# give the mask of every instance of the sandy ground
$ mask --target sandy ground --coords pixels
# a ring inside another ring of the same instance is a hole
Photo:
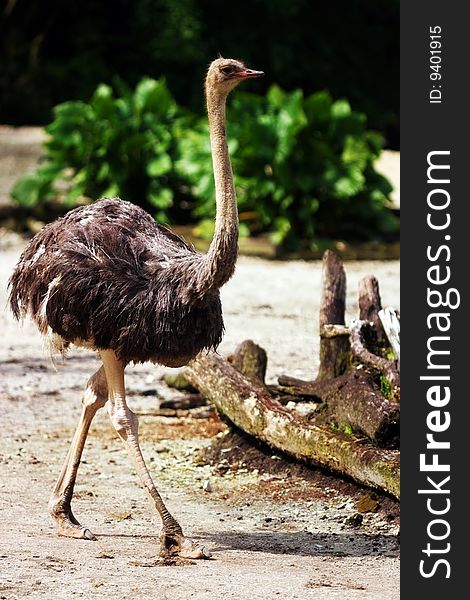
[[[148,364],[128,369],[129,405],[139,416],[143,452],[160,491],[187,534],[201,541],[211,550],[214,559],[180,566],[161,566],[157,563],[158,527],[128,459],[103,410],[94,421],[78,477],[73,504],[76,516],[98,536],[95,543],[58,537],[47,514],[47,502],[73,434],[80,410],[80,395],[86,380],[99,364],[93,353],[74,349],[56,371],[44,353],[39,335],[31,323],[17,325],[6,308],[6,282],[25,242],[0,230],[0,410],[2,429],[0,440],[0,600],[30,598],[153,598],[160,600],[212,599],[341,599],[394,600],[399,598],[399,561],[397,505],[378,495],[378,510],[358,515],[358,502],[367,491],[312,469],[312,477],[293,476],[280,457],[272,454],[273,468],[263,472],[250,466],[226,473],[200,461],[200,452],[227,429],[210,410],[171,418],[158,411],[159,401],[177,395],[160,381],[166,370]],[[303,378],[313,378],[318,366],[318,308],[321,267],[319,262],[271,262],[241,257],[234,278],[221,290],[227,331],[219,352],[228,353],[242,340],[252,338],[269,352],[268,380],[273,383],[282,372]],[[9,188],[22,173],[34,170],[45,133],[39,128],[15,128],[0,126],[0,205],[10,204]],[[393,262],[347,262],[348,288],[347,319],[356,316],[356,292],[359,279],[370,272],[379,278],[384,305],[399,306],[399,263]],[[377,168],[390,178],[394,186],[393,203],[399,206],[399,153],[384,153]]]
[[[6,308],[6,283],[23,245],[11,236],[0,237],[0,407],[2,434],[0,441],[0,599],[120,598],[191,599],[341,599],[394,600],[399,598],[399,572],[398,523],[382,510],[364,514],[360,528],[350,520],[356,514],[355,495],[323,482],[322,489],[278,477],[284,494],[263,494],[272,477],[247,469],[221,477],[208,465],[197,464],[198,451],[225,427],[213,416],[182,424],[181,419],[158,416],[155,410],[159,399],[175,395],[159,380],[165,370],[148,364],[128,369],[129,405],[139,414],[143,452],[160,491],[187,534],[203,542],[211,551],[214,559],[180,566],[160,566],[156,563],[158,524],[151,521],[149,507],[125,452],[110,425],[105,411],[97,414],[79,473],[74,502],[74,514],[99,537],[93,542],[57,537],[47,514],[47,502],[77,422],[83,385],[99,363],[93,353],[75,349],[55,372],[43,351],[40,338],[31,322],[19,327]],[[221,290],[227,331],[219,352],[228,353],[241,341],[249,337],[264,347],[269,355],[268,378],[271,382],[284,372],[300,377],[313,377],[318,364],[318,308],[321,267],[320,262],[271,262],[241,257],[234,278]],[[380,280],[383,303],[399,307],[399,262],[346,263],[348,282],[347,318],[356,316],[356,290],[360,277],[373,272]],[[203,491],[203,483],[209,481],[212,492]],[[295,486],[302,487],[302,494],[292,493]]]
[[[0,125],[0,207],[12,203],[9,193],[12,186],[21,175],[35,171],[39,157],[43,154],[41,145],[46,139],[46,135],[43,129],[39,127],[15,127]]]

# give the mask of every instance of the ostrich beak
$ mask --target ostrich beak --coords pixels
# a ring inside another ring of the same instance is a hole
[[[245,68],[237,73],[236,76],[240,78],[253,78],[265,76],[263,71],[259,71],[247,68]]]

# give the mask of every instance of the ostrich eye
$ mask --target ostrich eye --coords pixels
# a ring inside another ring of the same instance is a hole
[[[226,75],[234,74],[235,68],[233,65],[228,65],[228,66],[221,67],[221,71]]]

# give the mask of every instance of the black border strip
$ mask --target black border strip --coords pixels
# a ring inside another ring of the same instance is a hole
[[[466,91],[469,74],[469,52],[470,25],[464,14],[465,2],[431,0],[419,3],[403,0],[401,4],[401,242],[402,270],[401,289],[402,349],[401,452],[402,460],[401,545],[401,598],[452,599],[468,594],[466,544],[470,529],[466,515],[470,509],[467,488],[470,454],[467,446],[470,439],[470,362],[467,349],[470,329],[465,311],[469,292],[468,243],[470,236],[467,207],[470,203],[467,179],[470,175],[470,129],[468,125],[470,106]],[[433,40],[442,42],[441,53],[431,52],[439,44],[430,44]],[[433,168],[428,172],[430,163],[450,166],[450,169]],[[440,29],[440,37],[431,37],[430,28]],[[443,306],[447,298],[451,306],[460,303],[458,307]],[[429,317],[433,313],[440,313],[441,317]],[[425,455],[420,469],[420,454]]]

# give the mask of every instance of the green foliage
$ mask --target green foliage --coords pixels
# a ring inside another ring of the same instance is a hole
[[[380,153],[382,141],[380,134],[367,130],[365,115],[352,111],[347,100],[333,100],[328,92],[318,92],[306,98],[300,90],[288,93],[273,85],[265,96],[236,92],[228,109],[228,142],[233,164],[240,216],[240,231],[242,235],[270,232],[275,244],[285,250],[316,249],[329,239],[363,240],[383,238],[397,230],[397,221],[387,206],[390,183],[374,170],[373,163]],[[45,129],[49,135],[42,164],[36,172],[20,179],[10,193],[24,207],[40,206],[47,210],[58,205],[65,209],[106,196],[119,196],[142,206],[163,223],[198,223],[198,233],[204,237],[212,237],[215,212],[215,192],[207,118],[199,118],[178,108],[164,81],[145,78],[132,91],[120,83],[118,95],[107,84],[98,86],[89,103],[77,101],[60,104],[54,110],[54,121]]]
[[[169,222],[174,196],[175,183],[173,165],[176,149],[173,126],[178,117],[176,104],[167,88],[165,81],[143,78],[133,92],[121,85],[121,95],[117,98],[109,85],[99,85],[89,103],[77,101],[60,104],[54,110],[54,121],[46,128],[49,138],[45,145],[46,155],[43,163],[36,172],[19,180],[13,188],[11,194],[23,206],[29,207],[39,204],[63,204],[65,208],[71,208],[79,203],[105,196],[120,196],[148,208],[160,221]]]
[[[397,231],[398,222],[387,206],[391,187],[388,181],[374,170],[373,162],[381,153],[382,139],[378,133],[366,129],[366,115],[352,111],[347,100],[333,101],[328,92],[318,92],[305,98],[300,90],[288,93],[273,85],[265,96],[237,92],[229,108],[228,133],[242,226],[251,233],[271,230],[274,243],[288,250],[302,248],[317,249],[324,239],[342,239],[354,240],[381,239]],[[197,218],[213,220],[215,203],[208,132],[206,120],[201,118],[196,127],[184,133],[180,142],[181,157],[176,166],[180,175],[188,178],[197,201],[194,213]]]
[[[335,432],[341,432],[345,434],[345,435],[352,436],[353,434],[353,430],[350,424],[345,424],[341,426],[334,422],[330,422],[330,429]]]
[[[393,390],[391,385],[384,375],[380,375],[380,389],[382,394],[385,398],[390,399],[393,397]]]

